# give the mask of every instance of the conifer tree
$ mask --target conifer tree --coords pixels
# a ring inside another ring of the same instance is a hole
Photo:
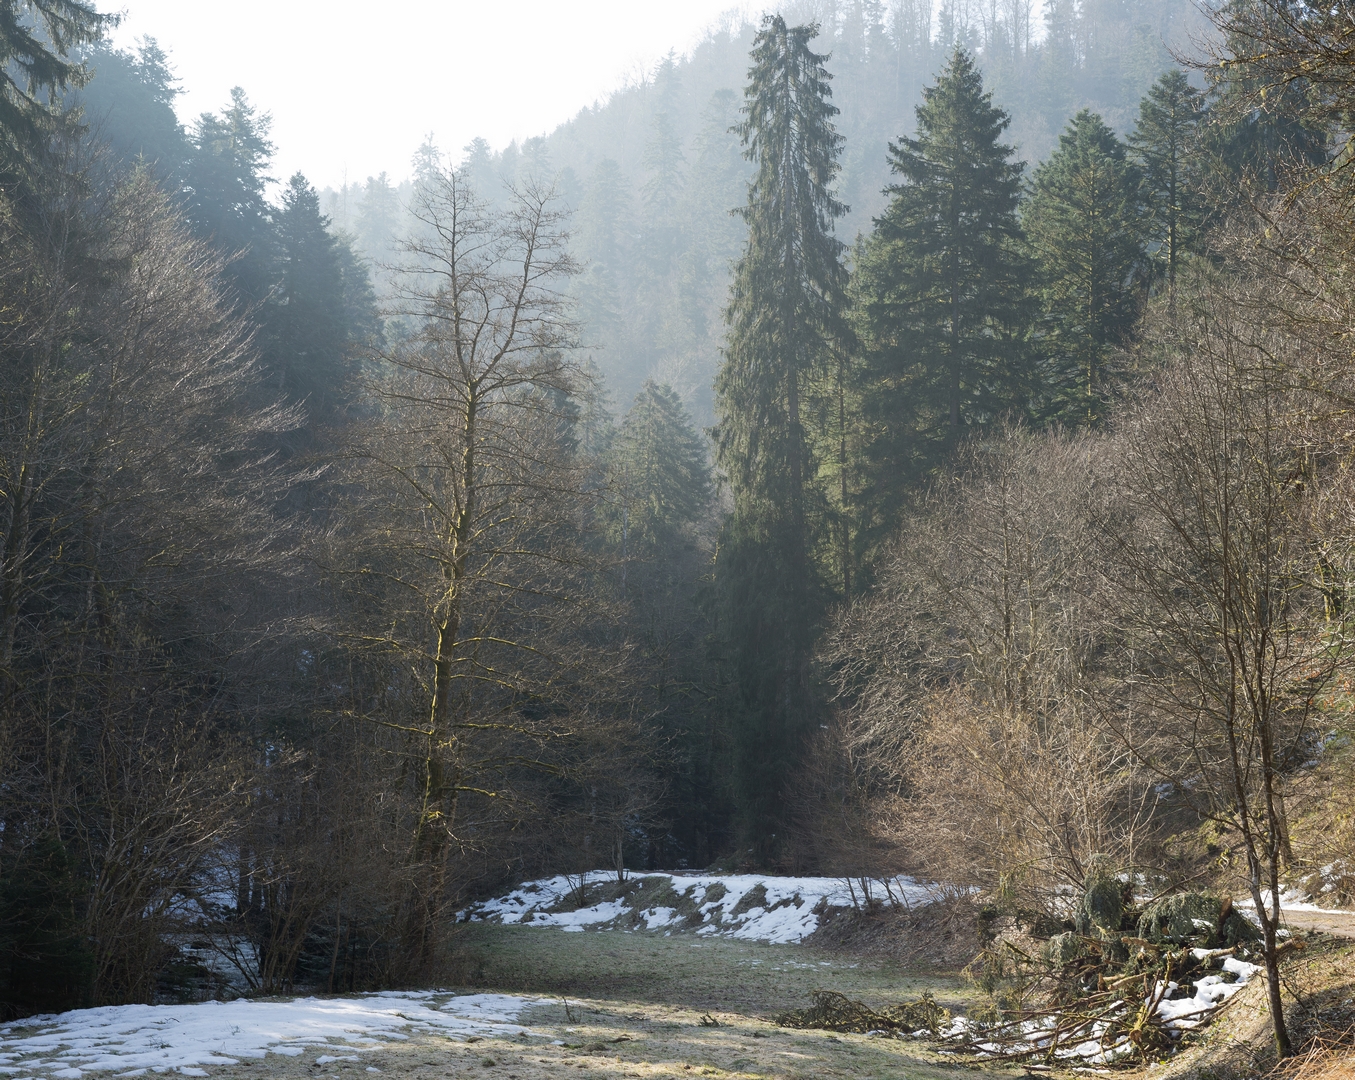
[[[633,287],[630,244],[634,229],[634,210],[629,183],[616,161],[605,157],[597,165],[588,183],[576,218],[575,249],[586,263],[578,288],[579,314],[589,336],[589,345],[608,347],[615,353],[626,338],[626,330],[621,313]]]
[[[230,106],[219,114],[202,113],[192,133],[185,212],[196,233],[213,241],[219,249],[236,257],[228,272],[245,300],[256,304],[264,300],[274,284],[270,209],[264,195],[274,148],[270,138],[271,115],[257,113],[240,87],[232,88]]]
[[[88,72],[70,53],[78,47],[96,42],[114,17],[98,13],[93,4],[79,0],[0,0],[0,177],[7,181],[28,173],[47,150],[47,141],[60,116],[59,92],[84,84]]]
[[[1205,117],[1203,94],[1191,86],[1185,73],[1176,67],[1161,76],[1141,102],[1137,125],[1128,140],[1141,170],[1141,197],[1148,212],[1148,239],[1155,247],[1155,254],[1174,306],[1177,272],[1181,257],[1199,238],[1209,210],[1203,194],[1204,166],[1201,128]]]
[[[650,133],[645,145],[642,163],[647,176],[642,191],[645,214],[645,248],[657,274],[667,274],[683,234],[678,211],[685,183],[686,160],[675,124],[675,113],[679,104],[680,78],[674,58],[671,54],[660,63],[655,75],[655,95],[657,103],[650,123]]]
[[[677,254],[682,232],[678,211],[684,184],[683,170],[685,158],[668,112],[657,112],[653,118],[651,136],[646,146],[643,162],[648,178],[642,190],[645,212],[645,248],[655,276],[666,277]]]
[[[858,290],[861,319],[870,347],[868,405],[879,436],[871,453],[877,465],[877,487],[884,493],[917,476],[917,468],[933,465],[965,427],[1025,403],[1029,381],[1023,337],[1029,314],[1026,292],[1030,264],[1019,248],[1022,237],[1017,214],[1024,163],[1013,160],[1013,149],[999,141],[1011,118],[993,105],[971,56],[958,49],[916,110],[918,136],[890,144],[890,164],[902,181],[888,189],[892,200],[861,255]]]
[[[357,220],[357,238],[363,252],[368,257],[383,263],[392,261],[396,247],[396,238],[400,225],[400,208],[398,196],[385,171],[374,177],[369,176],[364,184],[362,201]]]
[[[1136,172],[1127,160],[1126,148],[1099,116],[1084,109],[1075,116],[1061,136],[1058,149],[1035,171],[1024,223],[1039,270],[1045,338],[1051,361],[1049,413],[1075,423],[1097,423],[1102,416],[1109,387],[1110,362],[1115,349],[1127,342],[1138,312],[1144,256],[1139,237]]]
[[[179,89],[168,56],[152,37],[141,39],[135,52],[116,50],[101,42],[90,53],[88,61],[93,75],[74,97],[82,109],[85,121],[122,163],[145,162],[166,185],[179,186],[189,151],[188,138],[173,108]]]
[[[615,435],[605,459],[610,497],[604,502],[603,513],[610,539],[622,549],[624,559],[647,556],[676,541],[682,531],[700,516],[709,501],[712,485],[705,441],[694,429],[679,395],[670,387],[647,379]]]
[[[280,389],[292,400],[305,403],[313,420],[326,420],[346,395],[344,384],[351,362],[350,347],[357,338],[373,333],[371,286],[363,287],[367,272],[329,231],[329,219],[320,213],[319,196],[303,175],[296,172],[289,181],[277,217],[277,247],[280,282],[267,325],[270,340],[269,359]]]
[[[808,723],[808,659],[822,588],[811,554],[822,538],[816,520],[822,501],[816,489],[806,390],[845,333],[841,311],[846,277],[841,261],[843,246],[832,234],[833,221],[847,209],[832,194],[842,140],[834,126],[826,57],[810,50],[817,26],[791,27],[778,15],[766,17],[755,39],[740,133],[756,170],[742,214],[749,228],[748,243],[735,268],[728,309],[725,359],[716,381],[718,462],[729,479],[735,503],[717,564],[740,698],[735,744],[737,779],[744,828],[764,859],[772,854],[779,815],[779,800],[801,729]]]

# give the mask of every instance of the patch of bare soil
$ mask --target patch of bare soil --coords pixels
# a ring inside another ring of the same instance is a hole
[[[865,908],[830,908],[821,916],[819,928],[803,943],[831,953],[890,960],[904,966],[952,971],[960,970],[972,960],[984,945],[973,904],[963,898],[954,898],[907,909],[878,904]]]
[[[1355,938],[1355,912],[1335,911],[1283,911],[1284,924],[1295,930],[1315,930],[1328,934],[1345,938]]]

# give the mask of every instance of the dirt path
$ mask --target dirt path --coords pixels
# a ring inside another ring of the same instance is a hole
[[[1355,939],[1355,912],[1328,912],[1294,911],[1286,909],[1282,911],[1283,923],[1292,929],[1315,930],[1345,938]]]

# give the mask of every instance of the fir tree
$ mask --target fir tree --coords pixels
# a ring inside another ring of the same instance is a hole
[[[246,302],[258,304],[267,297],[274,283],[271,220],[265,193],[274,148],[270,139],[271,115],[258,113],[239,86],[231,90],[231,105],[220,114],[202,113],[192,133],[185,212],[195,231],[236,257],[228,271]]]
[[[1142,100],[1137,125],[1128,140],[1141,170],[1141,197],[1148,212],[1148,234],[1174,307],[1177,271],[1182,254],[1194,246],[1204,228],[1209,209],[1203,195],[1204,173],[1202,129],[1204,119],[1203,94],[1191,86],[1185,73],[1177,68],[1165,73]]]
[[[60,92],[86,82],[86,69],[70,54],[75,48],[95,42],[116,17],[97,12],[94,5],[80,0],[0,0],[0,179],[26,175],[46,154],[50,135],[61,118]]]
[[[629,282],[629,240],[633,227],[633,206],[628,183],[617,162],[605,157],[596,167],[585,192],[577,218],[576,245],[586,267],[579,285],[580,314],[593,339],[590,344],[615,346],[626,330],[621,321],[622,300]]]
[[[656,277],[666,277],[677,254],[682,232],[678,211],[684,185],[683,169],[685,158],[668,112],[657,112],[653,118],[651,138],[646,146],[643,162],[648,178],[642,190],[646,222],[644,247]]]
[[[682,531],[698,519],[709,503],[712,485],[705,440],[695,431],[679,396],[672,388],[647,379],[614,437],[605,459],[610,494],[603,511],[610,539],[622,549],[623,558],[645,558],[678,540]]]
[[[346,396],[345,380],[349,372],[351,344],[361,336],[374,336],[371,287],[362,288],[366,269],[329,233],[329,220],[321,214],[318,194],[299,172],[289,180],[277,218],[277,243],[280,280],[277,297],[266,326],[271,340],[269,358],[281,389],[294,401],[304,401],[313,420],[327,420]]]
[[[861,255],[858,288],[861,322],[870,345],[868,407],[879,435],[872,451],[878,488],[886,499],[897,499],[899,484],[916,480],[918,467],[932,466],[965,427],[1025,403],[1029,381],[1023,332],[1030,313],[1025,291],[1031,268],[1019,246],[1022,237],[1017,214],[1024,163],[1013,160],[1013,149],[999,141],[1011,118],[993,105],[972,59],[959,48],[916,110],[918,136],[890,144],[890,165],[903,181],[887,189],[892,200]]]
[[[400,206],[396,192],[384,171],[377,176],[367,178],[363,188],[363,195],[357,222],[357,239],[362,250],[369,258],[382,262],[391,262],[396,248],[396,237],[400,227]]]
[[[1137,317],[1144,257],[1139,237],[1136,176],[1123,145],[1099,116],[1083,109],[1069,124],[1056,151],[1036,170],[1024,222],[1039,269],[1045,336],[1051,362],[1049,413],[1075,422],[1096,423],[1102,418],[1109,388],[1110,362],[1115,350],[1126,343]]]
[[[808,48],[817,26],[789,27],[780,15],[766,17],[755,39],[740,133],[756,170],[742,214],[749,228],[748,243],[733,273],[724,362],[716,380],[718,460],[732,487],[734,506],[717,565],[741,698],[736,744],[739,795],[745,828],[764,858],[770,856],[779,818],[779,800],[799,736],[809,719],[808,657],[822,589],[811,555],[820,540],[813,518],[821,503],[815,485],[805,390],[831,359],[834,345],[845,336],[841,313],[845,274],[832,222],[847,209],[832,194],[841,140],[834,127],[826,58]]]
[[[141,162],[152,168],[160,180],[178,186],[190,151],[187,136],[175,113],[174,103],[179,91],[168,57],[153,38],[142,38],[135,53],[113,49],[102,43],[90,53],[89,62],[94,75],[76,96],[86,119],[98,136],[123,163]]]

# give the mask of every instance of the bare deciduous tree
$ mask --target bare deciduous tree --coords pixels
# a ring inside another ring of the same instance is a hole
[[[522,769],[553,768],[542,742],[587,720],[576,708],[584,668],[601,681],[624,657],[603,658],[600,639],[590,639],[586,606],[589,561],[579,542],[588,520],[587,468],[574,443],[575,396],[587,390],[584,372],[573,357],[574,333],[563,288],[575,270],[553,191],[532,187],[511,192],[506,210],[492,210],[455,170],[426,173],[414,198],[415,233],[405,244],[408,260],[397,281],[398,314],[412,332],[378,362],[381,372],[370,382],[374,417],[355,448],[370,501],[360,509],[359,565],[349,581],[370,588],[377,621],[348,639],[385,656],[393,668],[389,688],[369,713],[407,733],[413,748],[415,818],[410,853],[407,946],[417,955],[429,958],[438,918],[450,898],[449,860],[459,846],[487,836],[494,803],[511,822],[512,780]]]
[[[1126,753],[1099,723],[1091,699],[1111,674],[1104,657],[1116,634],[1105,616],[1093,540],[1102,492],[1098,479],[1103,453],[1098,436],[1033,435],[1013,430],[973,446],[957,468],[909,518],[872,594],[845,612],[831,636],[825,658],[832,666],[845,718],[842,747],[891,832],[936,874],[997,889],[1032,907],[1046,903],[1058,885],[1081,885],[1087,857],[1104,852],[1129,866],[1147,837],[1154,804],[1135,779]]]
[[[1280,874],[1290,857],[1287,804],[1308,753],[1315,699],[1345,661],[1342,625],[1328,619],[1318,514],[1329,478],[1319,476],[1305,429],[1320,403],[1305,387],[1298,341],[1268,319],[1254,319],[1258,289],[1274,291],[1275,282],[1218,278],[1197,283],[1189,313],[1176,324],[1175,361],[1155,378],[1155,392],[1122,423],[1115,483],[1122,500],[1119,518],[1107,522],[1106,561],[1120,593],[1132,664],[1126,712],[1138,729],[1125,742],[1199,812],[1238,838],[1246,885],[1263,929],[1270,1009],[1278,1051],[1289,1054],[1278,972]]]

